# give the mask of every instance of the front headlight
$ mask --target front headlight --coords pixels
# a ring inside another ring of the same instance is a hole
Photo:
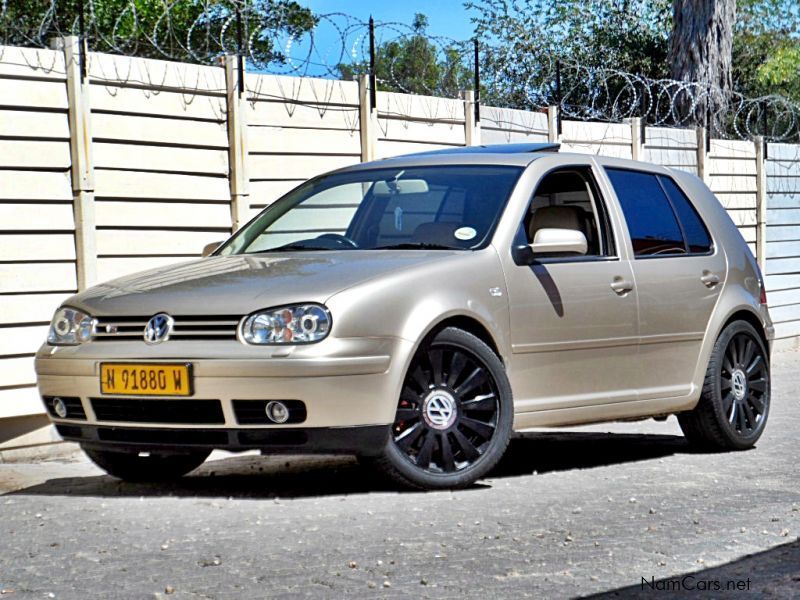
[[[52,320],[47,340],[50,345],[77,345],[90,341],[94,333],[96,322],[92,317],[76,309],[68,307],[62,307],[57,310]]]
[[[331,327],[331,317],[329,311],[324,306],[316,304],[303,304],[264,310],[256,312],[244,318],[240,325],[240,340],[248,344],[261,345],[288,344],[298,344],[318,342],[327,336]]]

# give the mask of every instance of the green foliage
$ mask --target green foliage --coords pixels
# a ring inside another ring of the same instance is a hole
[[[653,79],[668,78],[670,71],[667,60],[672,22],[672,1],[665,0],[467,0],[464,5],[475,13],[474,21],[478,38],[495,47],[484,59],[483,73],[492,80],[487,101],[522,107],[539,104],[544,100],[534,94],[552,94],[553,64],[555,60],[584,67],[624,71]],[[733,77],[736,90],[750,96],[783,94],[800,101],[800,4],[795,0],[738,0],[733,52]],[[584,91],[572,97],[591,104],[591,86],[587,83]],[[612,82],[604,92],[611,96],[619,91]],[[565,81],[567,87],[582,86],[582,82]]]
[[[791,97],[800,100],[800,44],[786,45],[777,49],[774,54],[757,68],[755,81],[767,91]]]
[[[84,0],[84,16],[89,47],[94,51],[119,52],[140,56],[193,62],[197,60],[208,61],[227,52],[236,52],[236,10],[245,8],[242,19],[245,42],[250,38],[250,57],[259,62],[283,61],[284,57],[272,46],[275,33],[299,35],[313,28],[317,21],[310,11],[291,0],[251,0],[245,4],[242,0],[215,0],[211,2],[200,0]],[[78,35],[80,0],[5,0],[0,8],[0,24],[5,35],[4,44],[15,45],[46,44],[49,38],[64,35]]]
[[[417,13],[412,24],[412,30],[409,34],[382,43],[376,49],[376,76],[379,89],[387,91],[447,96],[452,97],[458,94],[459,90],[470,87],[473,73],[464,63],[460,50],[453,46],[443,46],[431,40],[427,33],[428,18],[423,14]],[[338,67],[340,75],[343,79],[352,79],[369,71],[369,65],[365,62],[348,65],[341,63]]]
[[[737,30],[734,38],[733,61],[734,82],[738,90],[748,96],[784,95],[800,103],[800,5],[790,0],[738,0]]]
[[[486,101],[524,108],[543,103],[543,98],[532,96],[531,89],[543,94],[552,87],[555,60],[570,64],[632,72],[656,78],[664,77],[668,71],[666,61],[671,0],[518,0],[466,1],[465,6],[477,13],[473,19],[478,37],[494,48],[484,58],[483,71],[491,80]],[[579,82],[564,81],[566,87],[571,87]]]

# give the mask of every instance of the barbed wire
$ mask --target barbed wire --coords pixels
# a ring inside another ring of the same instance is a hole
[[[458,40],[429,34],[423,26],[392,22],[371,22],[343,13],[316,14],[270,0],[166,0],[144,3],[134,0],[0,0],[0,41],[7,45],[48,47],[53,36],[82,35],[91,51],[215,65],[221,56],[234,53],[243,56],[249,70],[264,73],[346,80],[371,71],[380,89],[432,96],[457,97],[460,90],[472,88],[476,69],[481,73],[479,87],[482,104],[531,110],[557,104],[564,119],[617,122],[639,116],[649,125],[670,127],[707,126],[715,137],[748,139],[761,134],[771,141],[800,141],[800,103],[776,95],[754,98],[698,83],[650,78],[611,68],[575,64],[540,55],[522,58],[513,48],[480,43],[476,64],[473,40]],[[377,51],[371,64],[371,34]]]

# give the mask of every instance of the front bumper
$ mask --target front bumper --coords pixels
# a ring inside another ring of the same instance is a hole
[[[355,452],[368,444],[393,421],[404,373],[414,344],[399,338],[328,339],[319,344],[289,348],[248,348],[237,342],[215,343],[211,358],[207,344],[203,350],[194,342],[170,342],[154,348],[141,342],[96,342],[74,347],[41,347],[35,362],[41,396],[68,398],[79,407],[78,415],[62,419],[48,406],[48,414],[63,438],[91,445],[153,447],[164,444],[173,447],[198,445],[209,448],[244,449],[255,448],[308,452]],[[103,396],[100,392],[100,366],[101,362],[192,363],[194,386],[192,397]],[[306,409],[302,420],[280,425],[243,419],[236,406],[246,401],[301,401]],[[217,420],[201,420],[190,411],[203,402],[219,403]],[[167,415],[163,407],[151,413],[163,415],[160,419],[141,418],[137,407],[162,400],[171,404]],[[131,410],[124,408],[111,417],[94,411],[99,402],[110,400],[124,407],[129,401]],[[181,413],[186,400],[186,414]]]
[[[349,454],[378,455],[388,439],[389,425],[331,428],[250,429],[184,429],[141,427],[120,427],[78,424],[62,422],[56,424],[57,431],[65,440],[79,443],[86,447],[102,449],[111,447],[127,450],[167,451],[185,449],[223,449],[231,451],[258,449],[270,454]]]

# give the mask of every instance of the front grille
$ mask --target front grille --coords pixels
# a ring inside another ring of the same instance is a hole
[[[97,421],[104,421],[146,423],[195,424],[224,424],[224,417],[220,401],[212,400],[122,399],[114,398],[90,398]]]
[[[240,316],[173,316],[174,326],[169,336],[169,340],[235,340]],[[129,317],[98,317],[94,337],[94,341],[101,341],[134,340],[143,341],[144,331],[150,317],[133,316]]]
[[[86,415],[83,407],[80,398],[76,397],[50,396],[43,396],[42,399],[49,414],[54,417],[59,418],[82,420],[86,420]],[[65,417],[60,417],[55,411],[53,403],[57,398],[61,399],[66,407],[67,413]]]
[[[271,401],[267,400],[233,400],[232,404],[235,415],[238,424],[246,425],[267,424],[275,424],[266,416],[266,405]],[[285,424],[295,424],[305,421],[307,414],[305,405],[302,401],[296,400],[280,400],[288,409],[289,413],[289,417]]]

